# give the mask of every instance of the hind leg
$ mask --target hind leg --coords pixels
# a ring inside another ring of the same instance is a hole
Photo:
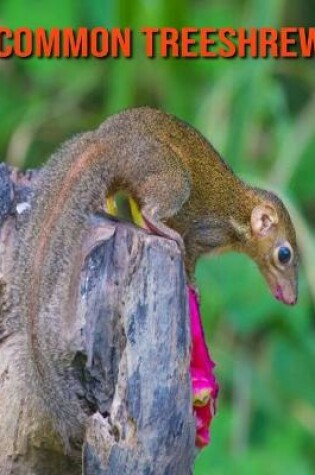
[[[174,167],[172,167],[172,173],[163,172],[150,176],[144,185],[145,197],[144,205],[140,211],[148,228],[157,234],[170,239],[176,241],[180,248],[181,252],[185,251],[183,239],[179,233],[165,225],[163,221],[176,215],[188,198],[190,193],[190,180],[180,163],[174,172]]]

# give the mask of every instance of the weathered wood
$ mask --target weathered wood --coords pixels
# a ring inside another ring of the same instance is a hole
[[[24,396],[30,392],[21,374],[21,351],[25,337],[19,327],[10,321],[10,304],[7,300],[6,291],[10,286],[10,255],[14,247],[17,217],[16,211],[18,203],[27,202],[31,188],[32,175],[20,175],[1,165],[0,170],[0,202],[0,281],[2,292],[0,326],[0,473],[6,475],[12,474],[49,475],[74,475],[82,473],[86,475],[157,474],[185,475],[190,473],[194,454],[195,424],[192,410],[189,371],[189,329],[186,286],[182,260],[176,244],[166,239],[151,235],[129,224],[111,220],[103,214],[91,217],[89,231],[83,244],[81,274],[75,277],[71,289],[76,300],[75,313],[69,320],[66,352],[72,355],[72,368],[82,389],[78,396],[85,400],[89,409],[85,439],[77,450],[83,454],[83,468],[80,458],[65,454],[58,443],[47,444],[47,434],[53,430],[45,419],[44,406],[34,398]],[[25,206],[18,206],[19,211],[23,213]]]

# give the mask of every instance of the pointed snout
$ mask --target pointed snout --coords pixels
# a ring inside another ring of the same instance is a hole
[[[288,305],[292,306],[296,304],[298,299],[297,292],[291,288],[287,289],[286,286],[282,287],[279,283],[276,287],[275,291],[273,292],[274,296],[277,300],[279,300]]]
[[[271,272],[269,270],[263,273],[270,289],[275,298],[280,301],[287,305],[294,306],[297,302],[298,296],[297,273],[295,269],[287,269],[286,273],[279,271],[275,271]]]

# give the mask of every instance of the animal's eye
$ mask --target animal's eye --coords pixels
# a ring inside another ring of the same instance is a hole
[[[281,246],[278,250],[278,259],[281,264],[286,264],[291,260],[292,254],[291,250],[289,247],[285,246]]]

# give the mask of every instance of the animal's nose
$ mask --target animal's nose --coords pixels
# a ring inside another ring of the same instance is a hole
[[[289,304],[291,305],[295,305],[297,302],[297,296],[295,296],[295,298],[290,301]]]

